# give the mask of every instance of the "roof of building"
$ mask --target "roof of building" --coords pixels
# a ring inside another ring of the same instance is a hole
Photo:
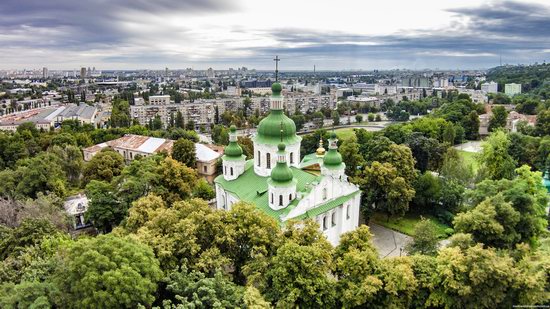
[[[217,159],[221,156],[221,154],[203,144],[196,143],[195,145],[196,151],[196,157],[198,161],[202,161],[206,162],[211,161]]]
[[[60,113],[60,116],[67,118],[79,117],[80,118],[90,119],[96,114],[97,110],[98,109],[94,106],[90,106],[85,104],[80,104],[82,105],[71,105],[69,106]]]
[[[268,215],[276,219],[277,221],[282,222],[282,218],[286,216],[290,211],[296,207],[299,201],[298,199],[293,200],[286,208],[279,210],[274,210],[269,207],[268,194],[268,177],[262,177],[257,175],[254,171],[253,160],[248,160],[245,165],[245,169],[244,173],[234,180],[230,181],[225,180],[223,175],[219,175],[214,181],[224,188],[224,190],[228,191],[236,195],[240,200],[253,203],[261,210]],[[318,176],[294,167],[290,167],[297,182],[297,192],[302,192],[303,196],[309,193],[310,189],[307,185],[317,183],[321,180],[323,176]]]

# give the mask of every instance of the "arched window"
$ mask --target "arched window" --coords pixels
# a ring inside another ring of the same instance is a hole
[[[337,222],[337,219],[336,212],[335,210],[332,214],[331,223],[332,223],[332,227],[336,226]]]
[[[346,218],[349,219],[350,219],[351,215],[350,217],[350,207],[348,204],[346,207]]]
[[[292,199],[292,194],[289,194],[289,201],[293,200]]]
[[[275,194],[271,193],[271,202],[273,205],[274,201],[274,195]]]
[[[283,206],[283,197],[281,194],[279,197],[279,206]]]
[[[326,200],[327,198],[327,189],[325,188],[323,188],[322,195],[323,200]]]
[[[260,151],[257,151],[257,162],[258,166],[261,166],[261,156]]]
[[[266,156],[266,160],[267,168],[270,169],[271,167],[271,158],[270,153],[267,153]]]
[[[327,217],[326,215],[324,218],[323,216],[323,230],[326,230],[328,228]]]
[[[230,167],[230,175],[233,176],[233,167]]]
[[[225,166],[224,169],[224,174],[228,175],[227,174],[227,166]]]
[[[134,153],[130,152],[130,157],[131,161],[133,158],[133,154]]]
[[[294,156],[292,151],[290,154],[290,164],[293,164],[294,162]]]

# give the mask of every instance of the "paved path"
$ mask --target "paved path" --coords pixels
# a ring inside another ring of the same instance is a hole
[[[394,231],[377,224],[371,222],[369,225],[371,233],[374,235],[373,240],[374,244],[378,250],[380,258],[387,257],[394,257],[404,255],[406,255],[405,248],[406,244],[410,242],[413,239],[411,237],[399,232]]]
[[[465,143],[454,146],[454,148],[458,150],[462,150],[468,152],[478,153],[481,151],[481,147],[482,141],[470,141]]]

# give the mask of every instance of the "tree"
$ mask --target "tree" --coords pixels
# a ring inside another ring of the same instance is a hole
[[[509,307],[520,304],[538,304],[547,301],[543,295],[538,293],[544,289],[544,283],[531,280],[542,273],[534,268],[530,274],[520,266],[507,254],[501,254],[492,248],[484,249],[482,243],[474,246],[462,248],[458,247],[449,247],[441,250],[436,259],[437,266],[435,270],[437,274],[433,290],[426,304],[431,307],[462,308],[482,308]],[[532,284],[529,289],[526,284],[529,277]]]
[[[375,115],[373,113],[369,113],[368,116],[368,120],[369,122],[373,122],[375,119]]]
[[[336,299],[336,294],[333,287],[335,286],[336,280],[330,276],[329,272],[331,268],[331,258],[330,251],[323,250],[321,247],[314,245],[300,245],[291,241],[286,243],[277,250],[277,255],[272,259],[272,264],[265,275],[268,281],[272,284],[264,293],[267,299],[276,303],[278,307],[328,308],[334,306]]]
[[[352,177],[356,175],[359,169],[363,166],[364,162],[363,158],[360,153],[359,143],[358,145],[357,140],[354,134],[348,139],[342,143],[343,144],[339,147],[339,151],[342,156],[342,160],[346,165],[346,175]]]
[[[482,145],[482,151],[478,158],[481,168],[481,173],[484,173],[489,179],[502,179],[500,178],[512,179],[515,166],[515,162],[508,152],[510,142],[507,136],[504,132],[499,130],[500,131],[493,132]]]
[[[414,183],[415,196],[412,202],[415,207],[422,213],[434,213],[439,205],[439,200],[441,188],[440,180],[430,172],[426,172],[418,177]]]
[[[163,127],[163,123],[159,115],[157,114],[152,120],[151,124],[149,129],[152,130],[161,130]]]
[[[407,246],[406,250],[411,254],[436,255],[438,247],[438,237],[436,228],[434,224],[430,219],[423,218],[414,226],[414,236],[412,241]]]
[[[18,161],[18,165],[14,175],[16,182],[15,193],[20,197],[25,197],[36,198],[39,192],[45,193],[52,192],[61,197],[65,196],[66,192],[66,183],[67,179],[62,167],[62,162],[58,157],[51,153],[43,152],[35,157]]]
[[[131,122],[130,107],[128,101],[124,101],[119,99],[115,99],[112,104],[112,109],[110,121],[112,127],[129,127]]]
[[[417,132],[415,132],[409,136],[407,143],[411,150],[412,154],[416,160],[416,166],[422,173],[428,170],[437,171],[440,167],[443,162],[443,156],[448,146],[447,144],[440,144],[437,139],[432,138],[428,138]]]
[[[459,182],[464,186],[469,185],[472,181],[474,175],[473,168],[471,164],[467,164],[462,156],[460,156],[458,152],[455,148],[449,147],[446,152],[443,156],[443,161],[441,167],[439,171],[440,176],[447,180],[454,180]]]
[[[466,135],[466,139],[473,140],[477,140],[479,137],[479,117],[476,111],[471,111],[462,121],[462,126],[464,129]]]
[[[182,114],[181,111],[178,110],[176,114],[175,123],[175,127],[183,129],[185,126],[184,119]]]
[[[186,199],[191,196],[192,196],[193,190],[198,179],[195,169],[188,167],[177,161],[167,156],[161,163],[159,169],[160,181],[159,186],[155,189],[168,203],[172,203],[178,201]]]
[[[333,121],[333,125],[336,126],[340,124],[340,115],[337,111],[334,111],[331,113],[331,117]]]
[[[64,294],[61,307],[101,308],[122,308],[136,307],[140,305],[150,306],[154,299],[157,283],[161,279],[162,275],[159,264],[150,248],[130,238],[123,238],[110,235],[102,235],[95,238],[82,238],[61,251],[59,267],[55,274],[55,278]]]
[[[363,120],[363,116],[359,114],[358,113],[355,117],[355,119],[357,123],[361,123]]]
[[[53,146],[48,150],[57,156],[66,175],[68,181],[71,185],[75,187],[79,187],[81,174],[83,169],[84,163],[81,150],[77,146],[71,145],[66,145],[62,146]]]
[[[375,161],[370,166],[366,166],[360,175],[355,180],[358,184],[363,192],[362,201],[362,211],[368,216],[371,211],[374,210],[385,212],[389,216],[397,215],[401,216],[409,209],[409,202],[413,199],[415,192],[409,182],[402,177],[398,176],[397,170],[391,163],[382,163]]]
[[[550,109],[545,109],[540,111],[537,115],[537,122],[535,128],[536,128],[536,132],[541,136],[549,136],[550,134]]]
[[[521,239],[521,235],[518,234],[515,228],[520,219],[520,213],[515,210],[509,202],[506,202],[502,194],[489,198],[477,205],[472,209],[466,212],[458,214],[455,218],[454,223],[455,230],[459,232],[472,234],[474,240],[494,247],[499,247],[510,248]]]
[[[93,180],[86,186],[86,194],[89,199],[89,206],[85,216],[86,220],[90,220],[96,228],[104,233],[108,233],[125,218],[127,211],[126,206],[117,199],[113,188],[108,182]]]
[[[169,297],[171,305],[186,308],[241,308],[244,304],[243,300],[244,288],[234,283],[223,275],[221,271],[217,271],[213,277],[206,277],[203,273],[196,271],[188,272],[184,265],[181,270],[173,272],[164,280],[167,284],[166,290],[170,293]]]
[[[504,107],[502,106],[497,106],[492,109],[492,115],[489,121],[489,125],[488,128],[489,132],[493,132],[497,129],[506,127],[508,113]]]
[[[196,161],[196,156],[195,143],[187,139],[181,138],[176,141],[173,145],[172,152],[172,157],[176,160],[183,164],[184,164],[188,167],[195,167]]]
[[[124,167],[124,158],[117,152],[109,148],[106,148],[101,151],[92,157],[92,158],[89,162],[85,164],[83,172],[83,184],[87,184],[92,180],[102,180],[109,182],[116,176],[120,175],[121,172]]]
[[[354,231],[346,233],[341,236],[340,243],[336,248],[334,256],[335,266],[335,273],[338,278],[337,286],[338,292],[342,306],[346,308],[350,308],[373,303],[380,290],[383,289],[383,281],[379,278],[380,264],[377,251],[372,242],[372,236],[367,225],[362,225]]]
[[[215,198],[215,192],[211,185],[205,180],[201,178],[197,183],[193,193],[193,196],[209,201]]]
[[[485,218],[497,220],[504,230],[507,243],[500,242],[498,245],[502,245],[513,244],[521,242],[533,243],[536,239],[544,230],[548,223],[546,219],[545,210],[548,200],[546,191],[542,184],[541,172],[531,172],[529,166],[522,166],[516,170],[517,177],[512,180],[505,179],[497,180],[485,180],[477,185],[475,190],[469,192],[468,197],[472,208],[489,199],[502,194],[505,203],[510,203],[515,212],[519,212],[519,218],[513,226],[506,222],[507,217],[497,216],[500,213],[495,214],[485,211]],[[512,215],[515,213],[507,209],[503,209]],[[490,235],[499,240],[497,236]],[[507,229],[513,229],[510,233]],[[488,204],[486,208],[490,208]]]

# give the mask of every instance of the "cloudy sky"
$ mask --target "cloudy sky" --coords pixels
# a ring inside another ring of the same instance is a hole
[[[550,0],[516,1],[452,0],[392,0],[376,1],[354,0],[282,0],[276,1],[248,0],[0,0],[0,69],[30,68],[46,66],[52,69],[71,69],[83,66],[94,66],[100,69],[139,69],[185,68],[204,69],[210,67],[221,69],[244,66],[260,69],[270,69],[273,65],[272,58],[276,54],[282,58],[281,69],[312,69],[314,63],[319,70],[347,69],[436,68],[447,69],[488,68],[499,64],[499,59],[510,64],[550,61]]]

